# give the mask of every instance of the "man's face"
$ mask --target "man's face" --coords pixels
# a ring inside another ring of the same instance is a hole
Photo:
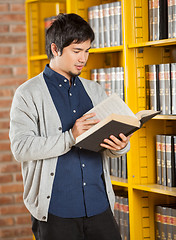
[[[56,56],[55,59],[55,68],[54,70],[59,73],[66,77],[66,78],[70,80],[72,76],[79,76],[88,59],[89,54],[89,50],[91,45],[90,39],[86,41],[81,43],[73,43],[63,49],[63,51],[62,55],[58,54],[57,58]]]

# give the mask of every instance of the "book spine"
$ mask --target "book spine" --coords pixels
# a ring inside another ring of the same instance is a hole
[[[128,240],[130,240],[130,236],[129,225],[129,208],[128,201],[128,197],[124,197],[123,200],[123,206],[124,222],[124,235],[123,239]]]
[[[98,79],[98,73],[97,69],[91,69],[91,80],[95,81],[96,83]]]
[[[168,8],[167,1],[168,0],[159,0],[159,39],[167,39],[168,37],[168,11],[167,6]]]
[[[119,160],[118,163],[118,177],[121,178],[122,178],[122,160],[120,156],[118,159]]]
[[[166,148],[165,144],[166,146],[165,141],[165,135],[161,135],[161,152],[162,168],[162,184],[163,186],[167,186],[166,170],[166,153],[165,146]]]
[[[94,32],[93,19],[93,7],[89,7],[88,10],[88,21],[90,26],[93,30]],[[95,40],[94,38],[94,41],[91,43],[92,49],[95,41]]]
[[[111,74],[111,92],[114,93],[115,93],[116,90],[115,89],[116,76],[115,67],[111,67],[113,68],[110,68]]]
[[[150,109],[150,93],[149,78],[149,66],[147,65],[145,65],[145,82],[146,96],[146,109]]]
[[[173,19],[172,25],[173,29],[172,27],[173,34],[173,38],[176,38],[176,0],[173,0],[172,10],[173,14],[172,20]]]
[[[168,206],[166,209],[168,210],[166,210],[167,214],[166,212],[167,216],[167,226],[166,239],[170,240],[171,239],[172,240],[172,211],[171,207]]]
[[[98,74],[97,79],[99,80],[97,81],[103,88],[104,90],[105,88],[105,70],[102,68],[101,68],[97,70]]]
[[[167,236],[167,207],[162,206],[161,209],[161,239],[168,239],[166,238]]]
[[[176,136],[173,136],[173,157],[174,161],[173,159],[174,163],[174,165],[173,163],[174,167],[174,185],[176,188]]]
[[[122,100],[125,100],[124,87],[124,68],[123,67],[119,67],[120,75],[120,96]]]
[[[105,47],[110,47],[110,29],[109,14],[109,4],[107,3],[108,4],[103,4],[103,15],[104,31],[104,43]]]
[[[166,110],[165,105],[166,107],[165,100],[165,79],[164,68],[164,64],[160,64],[159,67],[159,88],[160,104],[160,109],[162,112],[162,114],[166,114]]]
[[[165,114],[169,114],[167,115],[171,114],[171,92],[170,77],[170,64],[164,64],[164,71],[165,87]]]
[[[176,63],[171,63],[171,99],[172,105],[171,103],[172,107],[172,114],[176,114]]]
[[[115,46],[118,46],[122,44],[121,41],[121,34],[122,30],[121,23],[121,2],[117,2],[119,1],[115,2],[114,3],[114,21],[115,25],[114,23],[115,40]]]
[[[167,0],[168,8],[168,38],[172,38],[173,37],[172,30],[172,21],[173,23],[172,16],[173,16],[172,9],[172,0]]]
[[[148,72],[149,83],[150,101],[150,109],[153,110],[158,110],[157,95],[158,94],[157,91],[157,72],[156,67],[158,66],[154,65],[148,65],[149,74]]]
[[[161,160],[161,135],[156,135],[156,160],[157,170],[156,168],[157,172],[156,170],[157,174],[157,184],[162,185],[162,175]]]
[[[110,68],[105,68],[105,90],[108,96],[110,96],[112,92],[110,91],[112,90],[111,83],[111,72]]]
[[[94,6],[93,9],[93,28],[95,36],[95,40],[93,44],[93,48],[99,48],[99,8],[98,6]]]
[[[156,236],[156,240],[160,240],[161,238],[161,206],[155,206],[155,228]]]
[[[122,156],[121,155],[122,163],[122,177],[123,179],[127,179],[127,154],[126,154]]]
[[[159,0],[154,0],[153,3],[153,9],[152,7],[153,11],[153,23],[154,31],[153,30],[154,39],[152,40],[159,40],[160,38],[159,34],[160,30],[160,23],[159,25],[160,19],[160,11]]]
[[[176,238],[176,209],[174,208],[173,207],[171,212],[172,214],[173,223],[172,227],[172,231],[173,235],[172,233],[172,239],[175,240]]]
[[[110,17],[109,15],[110,19],[110,46],[115,46],[115,24],[114,13],[115,15],[114,10],[114,3],[109,3],[109,9]]]
[[[114,216],[117,223],[119,225],[120,221],[120,217],[119,214],[120,216],[119,211],[120,211],[119,208],[119,198],[121,198],[117,195],[115,195],[115,199],[114,212]]]
[[[152,18],[153,18],[152,3],[153,0],[149,0],[148,8],[149,14],[148,13],[149,22],[148,20],[149,26],[149,41],[152,41],[153,40],[152,36],[153,38],[153,24],[152,26],[153,21]]]
[[[119,201],[119,212],[120,226],[119,225],[120,230],[121,238],[124,239],[124,216],[123,207],[124,209],[123,204],[123,196],[120,196]]]
[[[171,163],[171,159],[172,155],[171,136],[165,136],[166,148],[165,146],[166,152],[166,161],[167,177],[167,186],[169,187],[173,187],[172,182],[172,172]]]
[[[99,5],[99,46],[100,48],[104,48],[104,32],[103,17],[103,6],[101,5]]]
[[[120,78],[120,69],[121,68],[117,67],[115,69],[116,76],[115,87],[115,91],[119,96],[120,98],[121,94],[121,90],[120,92],[121,87]]]

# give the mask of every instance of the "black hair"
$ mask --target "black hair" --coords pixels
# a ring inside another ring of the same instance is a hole
[[[88,22],[86,22],[83,18],[76,14],[70,13],[72,14],[61,14],[57,15],[51,26],[47,29],[46,34],[46,53],[49,59],[51,59],[54,57],[51,50],[51,43],[55,43],[62,56],[63,49],[68,46],[73,42],[78,43],[84,42],[90,39],[91,43],[94,39],[94,33]]]

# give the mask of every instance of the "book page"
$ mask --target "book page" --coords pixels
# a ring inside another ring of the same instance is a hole
[[[86,113],[90,113],[95,112],[96,114],[96,116],[94,118],[102,120],[111,114],[114,113],[114,114],[123,115],[131,116],[137,118],[135,115],[127,105],[118,95],[114,93],[109,97],[97,105],[89,111]]]

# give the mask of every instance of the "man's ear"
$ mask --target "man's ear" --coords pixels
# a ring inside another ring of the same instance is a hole
[[[58,56],[59,54],[60,56],[60,52],[57,47],[55,43],[52,43],[51,46],[51,50],[54,57]]]

